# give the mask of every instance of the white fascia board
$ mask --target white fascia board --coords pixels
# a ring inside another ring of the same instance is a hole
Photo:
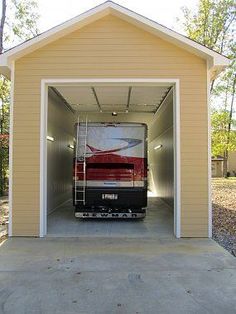
[[[0,65],[0,74],[2,74],[4,76],[9,80],[11,80],[11,70],[8,66],[4,66]]]
[[[222,55],[215,53],[214,60],[215,58],[214,62],[215,60],[214,64],[217,66],[225,67],[229,66],[232,60],[228,59],[230,58],[225,57]]]
[[[6,54],[2,54],[1,56],[0,54],[0,74],[4,75],[6,78],[10,80],[11,78],[11,67],[12,65],[9,66],[7,63],[7,59],[5,55]]]

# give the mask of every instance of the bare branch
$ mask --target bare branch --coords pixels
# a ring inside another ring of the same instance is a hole
[[[4,52],[3,51],[3,40],[4,28],[6,17],[6,0],[2,0],[2,13],[0,25],[0,53]]]

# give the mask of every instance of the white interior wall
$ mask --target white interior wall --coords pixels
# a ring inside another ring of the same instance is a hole
[[[47,207],[48,213],[52,212],[57,207],[72,197],[72,187],[73,165],[73,150],[67,146],[73,144],[74,132],[74,125],[76,117],[64,104],[60,98],[49,88],[48,105],[48,120],[47,135],[54,138],[54,142],[47,140]]]
[[[155,115],[152,123],[149,129],[149,186],[154,195],[161,198],[173,208],[174,206],[174,158],[173,135],[173,92],[170,92],[161,107]],[[162,145],[162,147],[158,149],[155,149],[158,145]]]
[[[173,138],[173,92],[171,92],[165,100],[161,107],[155,115],[152,113],[136,113],[132,112],[126,113],[118,113],[117,117],[109,113],[79,113],[79,118],[80,122],[85,121],[87,116],[88,122],[134,122],[145,123],[148,125],[149,159],[149,185],[154,195],[160,197],[173,207],[174,205],[174,161]],[[50,91],[48,105],[48,135],[54,137],[56,141],[47,143],[48,151],[48,211],[50,212],[62,203],[71,198],[72,188],[72,183],[73,151],[68,148],[68,144],[73,143],[74,133],[74,124],[77,120],[77,118],[52,91]],[[153,148],[160,144],[163,145],[161,149],[156,150]]]

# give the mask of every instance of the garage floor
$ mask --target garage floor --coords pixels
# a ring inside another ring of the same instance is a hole
[[[138,238],[173,237],[173,212],[164,202],[157,198],[150,197],[148,200],[148,207],[146,219],[140,220],[86,220],[75,218],[73,206],[71,201],[68,202],[48,216],[48,236],[77,237],[113,237]]]

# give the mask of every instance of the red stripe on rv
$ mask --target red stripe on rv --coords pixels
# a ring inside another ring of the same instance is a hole
[[[140,181],[145,180],[147,176],[146,167],[146,159],[144,158],[123,156],[118,155],[114,154],[108,154],[104,155],[96,155],[86,158],[86,163],[87,167],[86,172],[86,180],[105,180],[126,181]],[[77,179],[82,180],[84,175],[82,174],[83,170],[83,164],[77,164]],[[102,165],[98,168],[91,167],[95,164],[99,164]],[[132,169],[125,168],[125,167],[128,164],[132,165]],[[114,168],[109,167],[109,168],[106,167],[107,163],[108,165],[114,164]],[[116,164],[120,164],[119,168],[115,168]],[[125,164],[123,169],[121,164]]]

